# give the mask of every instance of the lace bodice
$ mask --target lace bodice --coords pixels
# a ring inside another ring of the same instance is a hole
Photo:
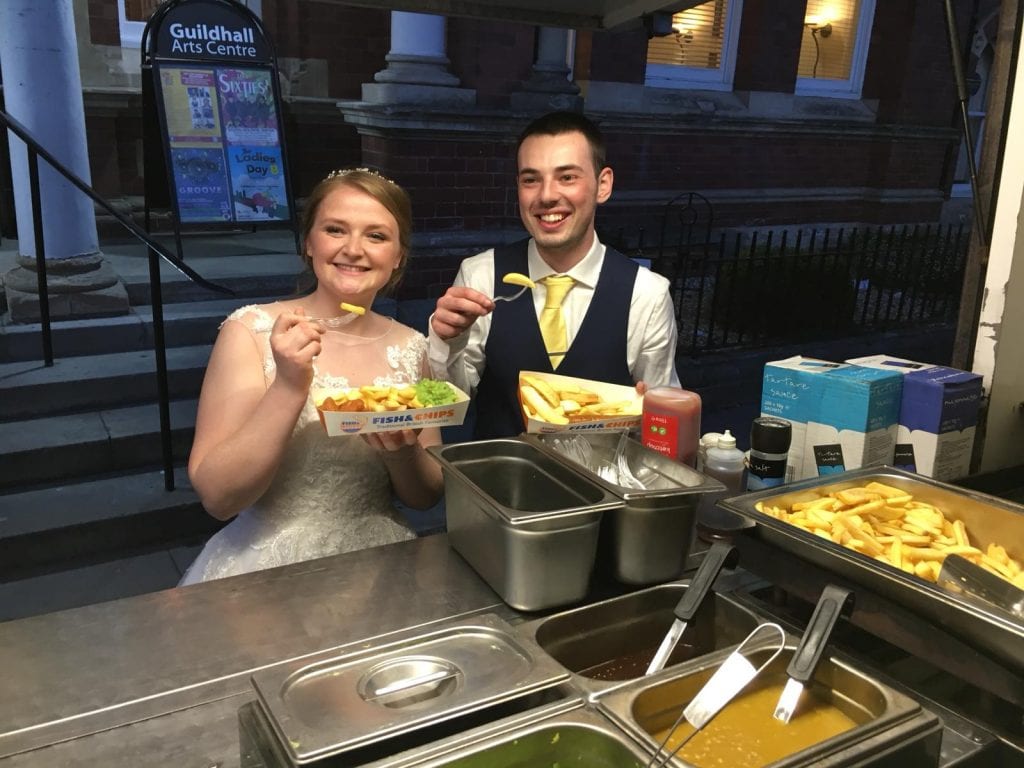
[[[320,423],[314,401],[317,392],[359,385],[404,386],[428,374],[426,339],[421,334],[394,321],[388,321],[384,333],[370,339],[335,331],[324,334],[321,354],[314,364],[314,381],[273,482],[258,502],[213,536],[180,583],[193,583],[411,538],[415,535],[406,527],[392,505],[390,481],[382,461],[359,436],[328,438]],[[269,387],[276,370],[268,338],[281,305],[247,306],[237,310],[224,322],[240,322],[251,332],[262,357],[265,382]]]

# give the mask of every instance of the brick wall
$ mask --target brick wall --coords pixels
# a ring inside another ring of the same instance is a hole
[[[393,137],[363,136],[363,158],[367,163],[381,168],[409,191],[414,203],[414,220],[416,228],[439,231],[498,229],[517,219],[515,206],[514,171],[511,144],[486,140],[448,140]]]
[[[647,34],[641,26],[634,26],[620,31],[602,31],[594,32],[590,41],[591,58],[589,68],[590,80],[631,83],[643,83],[646,67]]]
[[[99,45],[120,45],[120,36],[117,5],[113,0],[87,0],[90,39],[92,43]]]
[[[263,7],[263,22],[279,57],[322,59],[328,62],[328,95],[335,98],[360,99],[362,82],[373,82],[373,75],[386,66],[385,57],[390,47],[390,12],[381,10],[358,8],[311,0],[297,3],[291,0],[265,0]]]
[[[946,127],[951,125],[955,114],[956,96],[944,14],[942,4],[927,0],[915,0],[905,3],[877,3],[870,50],[866,67],[863,93],[865,98],[879,98],[879,122],[895,122]],[[970,21],[967,3],[954,3],[961,36],[964,40]]]
[[[879,101],[879,123],[910,127],[887,134],[831,122],[805,123],[795,130],[784,122],[751,124],[748,130],[717,117],[657,118],[638,113],[608,120],[609,155],[616,172],[616,197],[600,214],[607,227],[635,229],[651,217],[651,203],[631,204],[627,192],[647,201],[667,199],[684,190],[730,190],[851,188],[925,190],[941,196],[956,140],[951,131],[956,105],[941,4],[931,0],[877,3],[863,97]],[[384,136],[362,136],[328,105],[316,110],[285,103],[285,127],[294,193],[302,198],[329,169],[361,163],[380,167],[411,190],[417,231],[455,232],[517,227],[511,130],[505,141],[468,132],[450,133],[415,129]],[[263,21],[280,57],[327,61],[329,97],[358,100],[361,86],[384,66],[390,38],[390,13],[320,0],[263,0]],[[488,122],[508,107],[508,98],[529,76],[534,59],[534,26],[454,18],[449,20],[448,55],[463,86],[477,90],[479,110],[465,116],[469,124]],[[746,0],[736,70],[736,90],[792,91],[803,0]],[[812,203],[766,199],[757,205],[724,195],[714,203],[722,224],[785,223],[807,220],[893,221],[936,216],[937,203],[817,200]],[[86,108],[94,185],[108,197],[141,194],[139,164],[141,128],[137,97],[129,97],[120,110]],[[576,77],[581,80],[642,84],[647,39],[639,24],[619,31],[582,32],[577,36]],[[91,38],[95,44],[117,45],[116,5],[110,0],[87,0]],[[972,0],[956,0],[961,30],[970,29]]]
[[[794,90],[806,4],[806,0],[745,0],[739,37],[733,89],[740,91],[770,91],[788,93]]]
[[[460,87],[476,89],[477,93],[477,105],[482,107],[508,108],[510,94],[521,89],[521,83],[529,77],[534,59],[535,28],[531,25],[453,18],[448,20],[447,54],[451,64],[450,70],[460,79]]]
[[[606,126],[609,159],[616,173],[616,187],[656,190],[800,187],[871,187],[889,184],[914,188],[934,188],[939,184],[943,157],[950,144],[945,133],[935,138],[896,138],[885,135],[864,135],[855,130],[830,129],[819,133],[763,130],[729,132],[708,126],[661,133],[624,132]]]

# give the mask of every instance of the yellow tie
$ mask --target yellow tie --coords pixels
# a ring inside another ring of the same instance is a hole
[[[552,275],[542,280],[546,287],[545,304],[540,316],[540,329],[553,369],[558,367],[565,355],[568,345],[566,325],[562,311],[562,304],[567,294],[574,284],[574,279],[566,275]]]

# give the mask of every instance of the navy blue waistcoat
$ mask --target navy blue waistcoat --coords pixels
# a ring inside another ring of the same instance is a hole
[[[475,438],[480,439],[513,436],[524,431],[524,421],[518,398],[518,377],[520,371],[554,372],[544,344],[532,298],[525,296],[514,302],[498,302],[491,316],[491,326],[485,346],[485,365],[475,398],[476,412]],[[634,384],[627,362],[626,341],[631,299],[638,267],[634,262],[611,248],[606,248],[605,257],[592,300],[578,333],[557,370],[559,374],[625,385]],[[510,294],[519,288],[501,283],[501,277],[508,272],[528,273],[527,240],[495,248],[494,277],[496,295]]]

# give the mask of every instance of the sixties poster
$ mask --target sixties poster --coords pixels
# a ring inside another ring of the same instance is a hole
[[[225,137],[228,144],[246,144],[279,145],[276,109],[269,71],[248,69],[217,69],[217,82]]]
[[[263,69],[163,66],[159,72],[172,171],[181,223],[287,221],[291,219],[277,120],[277,113],[270,71]]]

